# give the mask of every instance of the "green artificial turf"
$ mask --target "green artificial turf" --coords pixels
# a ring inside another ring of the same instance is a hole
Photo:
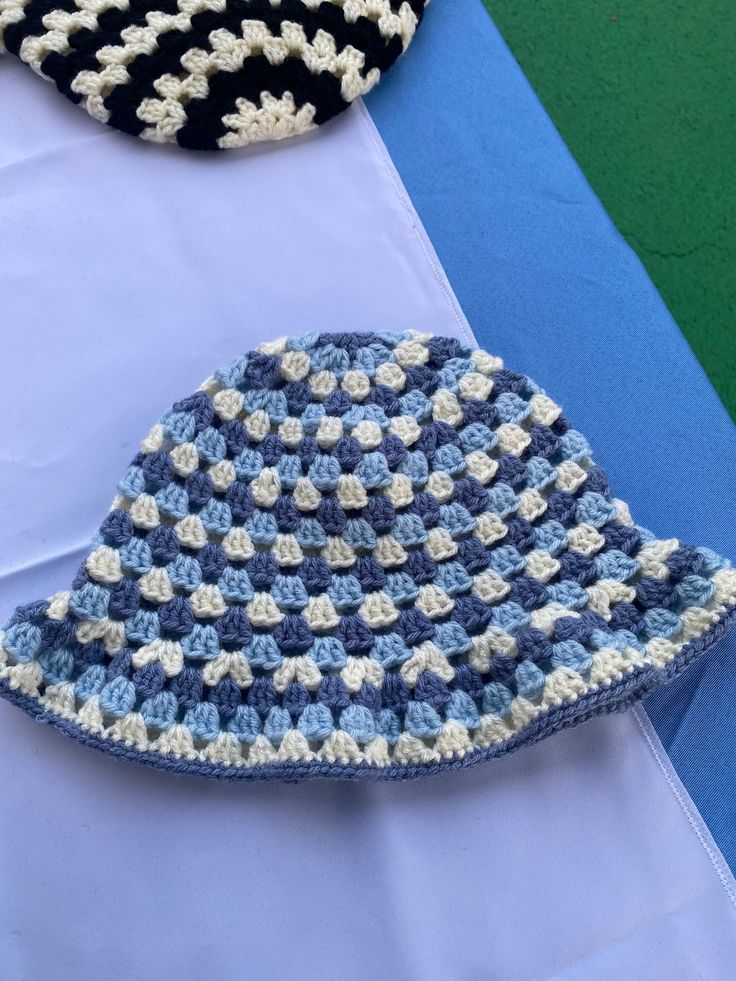
[[[639,256],[731,414],[736,420],[736,0],[483,0],[495,22],[614,223]]]

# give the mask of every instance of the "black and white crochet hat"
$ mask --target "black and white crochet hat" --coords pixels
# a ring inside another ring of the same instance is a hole
[[[461,767],[496,757],[600,714],[624,708],[674,676],[736,621],[736,570],[712,551],[657,537],[633,523],[625,504],[613,496],[585,441],[538,386],[484,351],[466,349],[456,340],[410,333],[314,334],[266,343],[207,378],[200,390],[176,403],[150,431],[118,486],[118,494],[70,588],[17,608],[0,632],[0,693],[42,722],[111,755],[179,772],[242,780],[304,777],[405,778]]]
[[[409,46],[429,0],[0,0],[0,51],[12,52],[96,119],[118,129],[154,142],[174,142],[191,149],[224,149],[301,134],[327,121],[371,89]]]

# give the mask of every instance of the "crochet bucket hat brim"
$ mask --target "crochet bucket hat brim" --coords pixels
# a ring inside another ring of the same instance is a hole
[[[81,105],[91,116],[119,130],[156,142],[172,142],[186,148],[213,150],[237,147],[266,140],[277,140],[307,132],[342,112],[351,102],[371,90],[408,47],[422,19],[426,0],[141,0],[1,0],[0,5],[0,48],[18,57],[73,102]]]
[[[412,777],[465,766],[509,752],[597,715],[624,708],[682,670],[736,620],[736,570],[710,550],[659,539],[632,522],[625,504],[611,496],[604,472],[592,462],[587,443],[539,387],[486,352],[464,348],[457,340],[408,332],[401,334],[314,334],[267,343],[208,378],[197,393],[175,404],[145,438],[70,589],[17,609],[0,635],[0,693],[40,720],[105,753],[170,770],[229,779]]]

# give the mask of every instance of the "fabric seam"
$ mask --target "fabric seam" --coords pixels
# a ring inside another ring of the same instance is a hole
[[[666,753],[643,706],[639,704],[633,707],[633,713],[639,728],[658,766],[662,772],[674,796],[685,815],[693,831],[706,853],[732,904],[736,909],[736,881],[700,813],[679,778],[669,757]]]

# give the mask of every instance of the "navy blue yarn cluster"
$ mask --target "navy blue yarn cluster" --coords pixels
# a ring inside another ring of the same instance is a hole
[[[212,395],[203,389],[175,404],[161,421],[165,438],[160,448],[137,454],[120,485],[123,502],[105,517],[92,548],[119,556],[121,573],[105,582],[86,560],[72,584],[68,610],[59,618],[46,600],[19,607],[6,626],[2,644],[13,665],[39,664],[44,675],[38,696],[53,686],[73,685],[78,708],[95,699],[109,724],[137,713],[154,736],[179,725],[189,731],[196,752],[226,733],[248,748],[264,738],[276,749],[292,731],[304,737],[315,755],[334,733],[344,733],[357,748],[382,740],[393,749],[405,734],[430,748],[450,722],[473,734],[487,715],[509,722],[516,699],[538,704],[550,674],[563,667],[586,684],[597,650],[645,650],[649,640],[679,636],[685,609],[707,606],[714,594],[712,575],[728,564],[707,550],[680,545],[666,557],[666,577],[641,573],[637,554],[654,536],[619,519],[603,471],[589,462],[587,444],[561,414],[548,424],[532,420],[532,401],[541,391],[527,377],[503,368],[492,373],[492,390],[486,399],[462,398],[459,383],[476,369],[472,353],[453,338],[429,338],[424,363],[406,367],[399,391],[377,380],[381,365],[396,364],[396,352],[412,335],[343,333],[290,339],[286,350],[309,356],[312,372],[331,371],[336,385],[319,401],[307,380],[285,380],[281,354],[249,353],[215,375],[221,387],[243,394],[244,408],[237,418],[221,419]],[[683,666],[725,627],[725,616],[702,637],[686,645],[666,671],[641,666],[617,681],[550,709],[504,742],[431,763],[388,762],[384,765],[286,761],[238,767],[124,747],[48,710],[4,679],[1,691],[28,711],[97,748],[173,769],[229,777],[380,774],[410,776],[497,755],[589,716],[622,707]],[[614,603],[607,618],[590,608],[588,589],[605,579],[630,584],[632,601]],[[359,475],[369,494],[360,509],[343,508],[335,488],[342,474]],[[314,632],[306,612],[312,600],[327,595],[340,618],[332,630]],[[120,625],[126,643],[112,652],[103,638],[79,640],[80,628],[101,622]],[[277,683],[277,672],[292,659],[306,659],[317,671],[316,682]],[[462,408],[462,423],[453,425],[435,417],[433,399],[439,391],[453,392]],[[360,612],[374,593],[389,598],[396,618],[371,627]],[[244,682],[228,670],[208,684],[207,665],[226,654],[240,656],[250,675]],[[253,483],[266,469],[279,474],[279,491],[268,508],[254,500]],[[582,526],[596,530],[602,543],[594,556],[569,547],[568,533]],[[165,571],[173,595],[160,601],[144,596],[140,582],[156,570]],[[160,657],[141,663],[141,652],[162,641],[175,645],[182,667],[173,672]],[[201,548],[182,544],[177,522],[196,515],[208,536]],[[351,686],[346,671],[357,658],[378,662],[380,679]],[[554,475],[565,461],[577,461],[585,474],[573,492],[556,488]],[[278,623],[254,626],[250,603],[265,594],[278,609]],[[133,503],[141,497],[156,500],[161,520],[151,529],[134,520]],[[513,639],[513,652],[499,642],[481,669],[473,652],[488,631]],[[483,453],[496,464],[493,479],[484,483],[467,471],[468,454]],[[199,612],[193,596],[208,586],[225,599],[225,608],[212,616]],[[227,555],[227,535],[242,528],[255,548],[242,561]],[[531,574],[526,564],[534,551],[554,557],[557,570],[545,581]],[[544,497],[543,512],[531,520],[519,514],[521,495],[532,488]],[[357,402],[340,383],[355,370],[371,379],[368,393]],[[553,602],[570,610],[547,630],[534,625],[534,614]],[[386,491],[397,473],[412,483],[411,501],[396,506]],[[505,587],[497,602],[484,601],[474,585],[487,572]],[[427,644],[438,655],[440,667],[407,673],[406,667]],[[431,614],[420,608],[423,587],[438,587],[449,607]],[[526,442],[521,452],[498,447],[502,426],[524,430]],[[199,465],[185,477],[175,459],[176,446],[196,446]],[[389,429],[399,416],[416,420],[419,436],[408,445]],[[486,544],[475,532],[483,514],[504,523],[497,540]],[[378,542],[388,536],[401,546],[402,557],[388,566],[378,561]],[[275,542],[287,535],[301,547],[300,560],[279,563]],[[367,450],[353,434],[364,421],[381,427],[380,443]],[[319,440],[319,423],[326,418],[342,420],[343,434],[328,446]],[[305,478],[320,490],[318,503],[300,507],[294,488]],[[268,434],[249,434],[247,412],[266,412],[272,423]],[[278,427],[287,419],[300,419],[304,435],[290,446]],[[211,469],[226,460],[238,478],[218,490]],[[440,499],[429,490],[431,473],[451,478],[451,495]],[[331,566],[324,551],[333,539],[349,547],[348,557]],[[452,541],[451,554],[432,555],[431,534],[437,530]]]

